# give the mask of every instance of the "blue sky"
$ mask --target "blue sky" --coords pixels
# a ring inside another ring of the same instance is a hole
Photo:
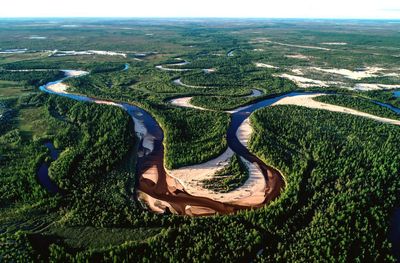
[[[389,19],[400,19],[400,0],[271,0],[195,0],[114,0],[110,1],[96,0],[67,0],[63,1],[47,0],[12,0],[1,3],[0,17],[125,17],[246,17],[269,18],[348,18]]]

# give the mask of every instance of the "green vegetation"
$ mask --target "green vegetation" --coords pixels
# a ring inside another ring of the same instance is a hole
[[[388,108],[379,105],[375,103],[368,99],[343,95],[328,95],[326,96],[320,96],[315,98],[315,100],[325,103],[337,105],[341,106],[355,109],[363,112],[382,117],[394,119],[400,119],[400,115],[396,113]]]
[[[398,85],[400,82],[400,78],[398,77],[391,77],[383,76],[381,77],[371,77],[362,79],[362,83],[376,83],[388,85]]]
[[[256,88],[262,88],[263,95],[259,97],[253,97],[221,96],[194,96],[191,101],[193,105],[210,109],[217,110],[230,110],[244,105],[249,104],[276,94],[294,91],[298,89],[296,85],[292,82],[285,79],[272,76],[269,72],[265,72],[261,74],[258,73],[251,78],[248,82],[251,83],[257,83]]]
[[[90,226],[80,227],[70,227],[65,227],[51,228],[42,234],[46,237],[57,236],[59,239],[63,239],[66,245],[74,249],[84,250],[88,248],[93,250],[98,249],[103,249],[105,242],[110,246],[115,246],[123,244],[126,240],[135,241],[143,241],[160,233],[161,228],[95,228]]]
[[[214,191],[224,193],[231,191],[241,186],[245,183],[249,176],[248,170],[246,166],[237,154],[232,156],[229,162],[229,165],[214,174],[214,178],[202,181],[205,187]]]
[[[96,252],[94,251],[81,252],[74,255],[68,252],[62,247],[55,245],[50,246],[50,259],[57,262],[62,261],[76,262],[88,260],[90,262],[103,261],[101,262],[120,261],[125,260],[131,262],[149,262],[154,261],[161,262],[168,261],[173,262],[189,260],[196,262],[212,262],[217,261],[221,262],[240,261],[247,261],[250,259],[249,255],[256,253],[256,249],[263,243],[263,235],[256,229],[236,221],[230,220],[228,216],[225,220],[216,220],[212,218],[200,219],[192,220],[192,223],[183,225],[178,228],[171,228],[164,230],[158,235],[148,240],[148,242],[127,242],[119,246],[101,250]]]
[[[394,261],[388,237],[392,211],[398,206],[400,185],[399,128],[355,116],[290,106],[278,106],[257,111],[252,117],[255,131],[250,143],[252,152],[282,172],[287,181],[287,186],[278,199],[259,209],[246,210],[230,215],[193,218],[169,214],[153,214],[135,200],[136,144],[131,118],[119,107],[83,103],[38,92],[37,86],[62,77],[61,69],[77,69],[89,71],[89,75],[66,81],[72,92],[103,99],[132,103],[150,112],[164,130],[165,164],[168,169],[204,162],[222,153],[227,147],[226,134],[230,115],[220,111],[236,108],[266,98],[301,89],[280,75],[286,73],[324,81],[341,82],[340,87],[312,88],[316,91],[339,90],[342,95],[321,97],[317,99],[385,117],[398,118],[392,112],[369,101],[371,99],[400,107],[400,99],[393,97],[392,91],[356,92],[341,88],[360,83],[398,84],[398,59],[394,51],[399,49],[398,25],[380,21],[328,21],[214,20],[196,20],[185,22],[172,19],[146,20],[55,19],[49,20],[0,20],[0,49],[28,48],[27,53],[0,55],[0,261],[30,262],[277,262],[319,261],[338,262],[369,262]],[[207,186],[225,193],[242,184],[249,175],[236,155],[228,167],[219,172],[215,179],[205,182]],[[312,67],[356,69],[374,66],[383,68],[390,76],[378,76],[355,81],[339,75],[314,71]],[[51,50],[104,50],[127,53],[126,57],[99,55],[52,56]],[[50,194],[39,183],[37,177],[38,166],[48,164],[50,177],[62,189],[56,194]],[[217,111],[203,111],[172,106],[168,102],[171,98],[193,96],[192,104]],[[177,58],[188,61],[186,65],[174,66],[192,70],[180,72],[159,70],[155,66],[177,63]],[[43,143],[51,140],[61,154],[54,162]],[[180,78],[184,84],[206,87],[196,88],[177,85],[172,82]],[[263,90],[263,96],[249,97],[251,89]],[[28,39],[33,33],[48,38],[41,40]],[[258,62],[272,65],[279,68],[255,67]],[[347,45],[325,45],[329,42],[343,42]],[[307,48],[303,46],[323,47],[329,50]],[[210,74],[203,71],[211,68],[216,70]],[[11,71],[45,69],[49,71]],[[122,70],[127,62],[130,66],[128,70]],[[233,56],[226,56],[234,48]]]
[[[0,206],[5,207],[21,201],[29,203],[34,200],[38,200],[47,196],[45,190],[37,183],[36,172],[40,160],[44,158],[46,152],[40,141],[31,141],[29,136],[23,136],[24,133],[29,132],[25,129],[31,122],[31,120],[25,120],[21,118],[21,112],[26,115],[29,110],[38,111],[42,111],[44,107],[26,106],[21,103],[21,98],[19,103],[16,99],[2,100],[3,110],[2,118],[0,120],[2,128],[0,131],[0,178],[1,182],[0,195]]]
[[[27,61],[19,61],[8,63],[2,65],[3,69],[1,72],[1,74],[9,78],[13,78],[19,80],[17,77],[20,76],[24,80],[27,78],[35,79],[33,78],[40,78],[40,76],[46,77],[55,72],[60,72],[56,70],[81,69],[90,71],[94,73],[104,73],[122,70],[125,66],[123,62],[106,62],[86,60],[69,59],[65,58],[50,57],[45,59],[42,58],[38,59],[34,59]],[[24,73],[28,73],[26,77],[22,77]],[[43,83],[46,83],[46,79],[42,78]],[[17,71],[19,70],[27,70],[25,71]],[[30,71],[35,70],[37,71]]]
[[[31,240],[35,238],[41,242],[59,242],[46,234],[23,235],[17,232],[19,224],[25,230],[38,231],[53,222],[58,222],[47,231],[58,233],[59,237],[69,234],[62,230],[65,225],[122,226],[139,222],[136,218],[146,211],[137,212],[137,204],[130,199],[132,184],[135,180],[133,171],[125,169],[126,165],[121,165],[129,151],[134,147],[133,124],[128,115],[120,108],[83,103],[60,97],[39,94],[6,101],[3,105],[13,108],[15,113],[8,115],[9,128],[3,130],[0,137],[0,171],[1,184],[0,195],[2,214],[0,222],[5,232],[0,233],[2,240],[7,240],[0,246],[0,251],[15,257],[20,249],[28,253],[32,248],[28,248],[29,240],[21,248],[18,244],[23,236]],[[50,163],[50,175],[60,188],[62,195],[51,196],[39,183],[36,177],[39,164],[50,159],[48,150],[42,145],[45,140],[51,140],[62,153],[58,159]],[[94,246],[107,245],[108,239],[106,238]],[[105,231],[103,235],[111,237],[113,233]],[[75,240],[70,242],[77,244],[81,241]],[[150,231],[147,235],[155,234]],[[35,133],[26,133],[28,130]]]
[[[13,81],[23,81],[26,85],[35,86],[39,86],[54,80],[62,78],[65,74],[63,72],[57,71],[53,70],[55,71],[0,71],[0,80]]]
[[[11,81],[2,81],[1,79],[0,84],[0,97],[4,98],[7,97],[12,97],[10,96],[17,97],[23,95],[27,92],[32,91],[32,88],[28,87],[24,88],[22,88],[23,84],[22,86],[20,83]]]
[[[130,72],[126,71],[122,72],[114,72],[108,73],[102,72],[97,72],[100,70],[96,70],[94,73],[92,70],[92,74],[77,78],[70,79],[65,82],[70,86],[75,87],[81,87],[84,89],[99,89],[105,92],[109,92],[110,88],[113,91],[120,89],[133,84],[137,81],[135,78],[136,76]],[[100,75],[99,73],[104,73]]]
[[[400,146],[399,127],[389,125],[358,117],[324,111],[292,106],[278,106],[258,111],[252,116],[252,123],[256,131],[250,143],[253,151],[264,160],[283,171],[286,177],[288,186],[279,201],[254,215],[247,216],[255,223],[263,219],[262,227],[273,232],[275,237],[269,241],[262,258],[267,261],[295,261],[301,259],[312,261],[392,261],[391,247],[387,239],[391,213],[398,203],[397,192],[400,185],[398,178],[400,170],[399,156],[396,149]]]
[[[227,145],[226,138],[226,133],[229,123],[229,118],[227,114],[221,112],[203,111],[181,108],[163,107],[159,106],[157,109],[152,111],[156,114],[157,118],[165,131],[165,143],[166,147],[165,164],[167,168],[171,169],[189,165],[201,163],[219,155],[226,150]]]
[[[212,96],[196,96],[191,99],[191,103],[196,106],[210,108],[208,109],[219,110],[229,110],[248,103],[252,101],[252,98],[234,97]]]
[[[146,74],[146,71],[138,67],[134,67],[125,72],[118,72],[107,74],[93,74],[75,79],[71,79],[67,82],[71,85],[71,90],[78,93],[82,93],[99,98],[120,101],[126,101],[142,105],[140,106],[152,113],[163,128],[165,133],[165,142],[166,148],[165,163],[166,167],[170,169],[204,162],[219,155],[226,149],[227,145],[225,136],[229,122],[229,118],[228,114],[220,112],[209,112],[190,109],[173,107],[163,102],[165,96],[150,95],[145,92],[134,92],[126,87],[133,84],[136,74]],[[159,88],[160,84],[152,82],[148,86],[140,88],[154,89],[153,85]]]
[[[400,108],[400,97],[396,97],[393,95],[393,91],[370,91],[365,94],[368,98],[381,102],[385,103],[390,104],[398,108]]]

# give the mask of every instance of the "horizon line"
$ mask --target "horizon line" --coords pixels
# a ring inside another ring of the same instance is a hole
[[[364,18],[350,17],[239,17],[209,16],[187,16],[189,17],[181,16],[142,16],[144,17],[136,16],[53,16],[19,16],[1,17],[0,15],[0,20],[5,19],[227,19],[250,20],[252,19],[257,20],[368,20],[372,21],[376,20],[393,21],[400,21],[400,18],[381,18],[383,17],[374,18],[362,17]]]

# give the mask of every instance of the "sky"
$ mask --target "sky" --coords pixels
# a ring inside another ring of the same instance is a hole
[[[16,0],[2,1],[0,11],[0,17],[236,17],[259,18],[352,18],[375,19],[400,19],[400,0],[113,0],[109,1],[99,0],[69,0],[65,1],[47,0]]]

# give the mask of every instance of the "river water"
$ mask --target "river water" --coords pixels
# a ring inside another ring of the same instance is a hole
[[[50,86],[59,83],[70,77],[67,77],[60,80],[49,83],[40,87],[42,91],[80,101],[104,104],[111,104],[123,108],[131,116],[135,123],[135,130],[137,135],[140,139],[139,148],[139,154],[136,167],[139,176],[138,189],[153,197],[167,202],[179,213],[184,214],[186,206],[199,206],[208,208],[216,212],[223,214],[231,213],[239,209],[243,209],[248,208],[229,204],[225,204],[203,197],[191,196],[183,190],[177,190],[171,191],[167,183],[167,174],[164,168],[164,150],[163,143],[164,135],[160,126],[154,118],[145,110],[137,106],[125,103],[118,103],[109,101],[99,100],[82,95],[71,94],[64,92],[56,92],[47,88]],[[283,97],[295,95],[293,94],[288,94],[277,98],[264,100],[244,108],[233,114],[231,124],[228,130],[227,138],[228,144],[232,150],[251,162],[256,162],[260,167],[267,179],[267,184],[270,183],[277,189],[273,193],[266,197],[266,201],[270,201],[278,196],[282,187],[284,186],[283,178],[272,168],[267,166],[259,159],[248,151],[239,141],[236,135],[236,132],[241,123],[254,111],[260,108],[268,106]],[[158,181],[156,185],[152,182],[140,176],[144,172],[152,166],[156,166],[158,171]],[[268,177],[267,172],[271,170],[279,176]],[[147,138],[151,138],[152,147],[148,146]],[[48,191],[55,189],[47,184]],[[47,175],[43,172],[43,178]],[[128,66],[123,69],[125,70],[130,67]],[[45,165],[42,170],[46,170]]]
[[[111,104],[123,108],[132,118],[135,123],[135,132],[140,140],[137,159],[136,172],[139,178],[137,184],[137,188],[152,197],[169,203],[178,213],[185,214],[185,207],[190,206],[199,206],[208,208],[216,212],[223,214],[231,213],[238,210],[247,208],[228,204],[224,204],[204,197],[191,196],[183,190],[171,190],[168,185],[167,180],[168,175],[164,168],[164,148],[163,143],[164,135],[162,129],[153,116],[143,109],[134,105],[94,99],[86,96],[52,91],[48,87],[61,82],[68,78],[67,77],[57,81],[52,82],[40,87],[42,91],[80,101],[104,104]],[[267,202],[277,197],[284,186],[284,182],[282,177],[279,172],[268,166],[253,154],[244,146],[240,142],[236,135],[237,130],[242,123],[247,118],[256,110],[269,106],[283,98],[306,94],[303,92],[293,92],[280,96],[263,100],[247,106],[242,107],[232,112],[230,125],[227,132],[227,139],[228,145],[233,151],[251,162],[258,164],[267,180],[267,184],[275,189],[271,195],[265,197]],[[59,190],[49,183],[47,170],[48,170],[47,164],[43,164],[39,172],[41,180],[47,189],[52,192]],[[159,181],[156,184],[152,181],[139,176],[149,169],[154,166],[157,167]],[[379,103],[378,104],[389,108],[400,114],[400,109],[393,107],[387,104]],[[272,177],[268,177],[268,173],[272,171],[276,176]],[[129,64],[126,64],[124,70],[129,69]],[[151,146],[150,148],[148,138],[151,138]],[[46,146],[51,150],[51,144]]]
[[[49,174],[49,168],[47,163],[43,162],[40,166],[38,170],[38,179],[40,184],[51,193],[55,194],[55,193],[59,192],[59,190],[57,186],[50,178],[48,172]],[[45,142],[44,145],[46,147],[50,150],[50,154],[51,158],[53,161],[57,159],[59,155],[58,151],[54,146],[52,142]]]

